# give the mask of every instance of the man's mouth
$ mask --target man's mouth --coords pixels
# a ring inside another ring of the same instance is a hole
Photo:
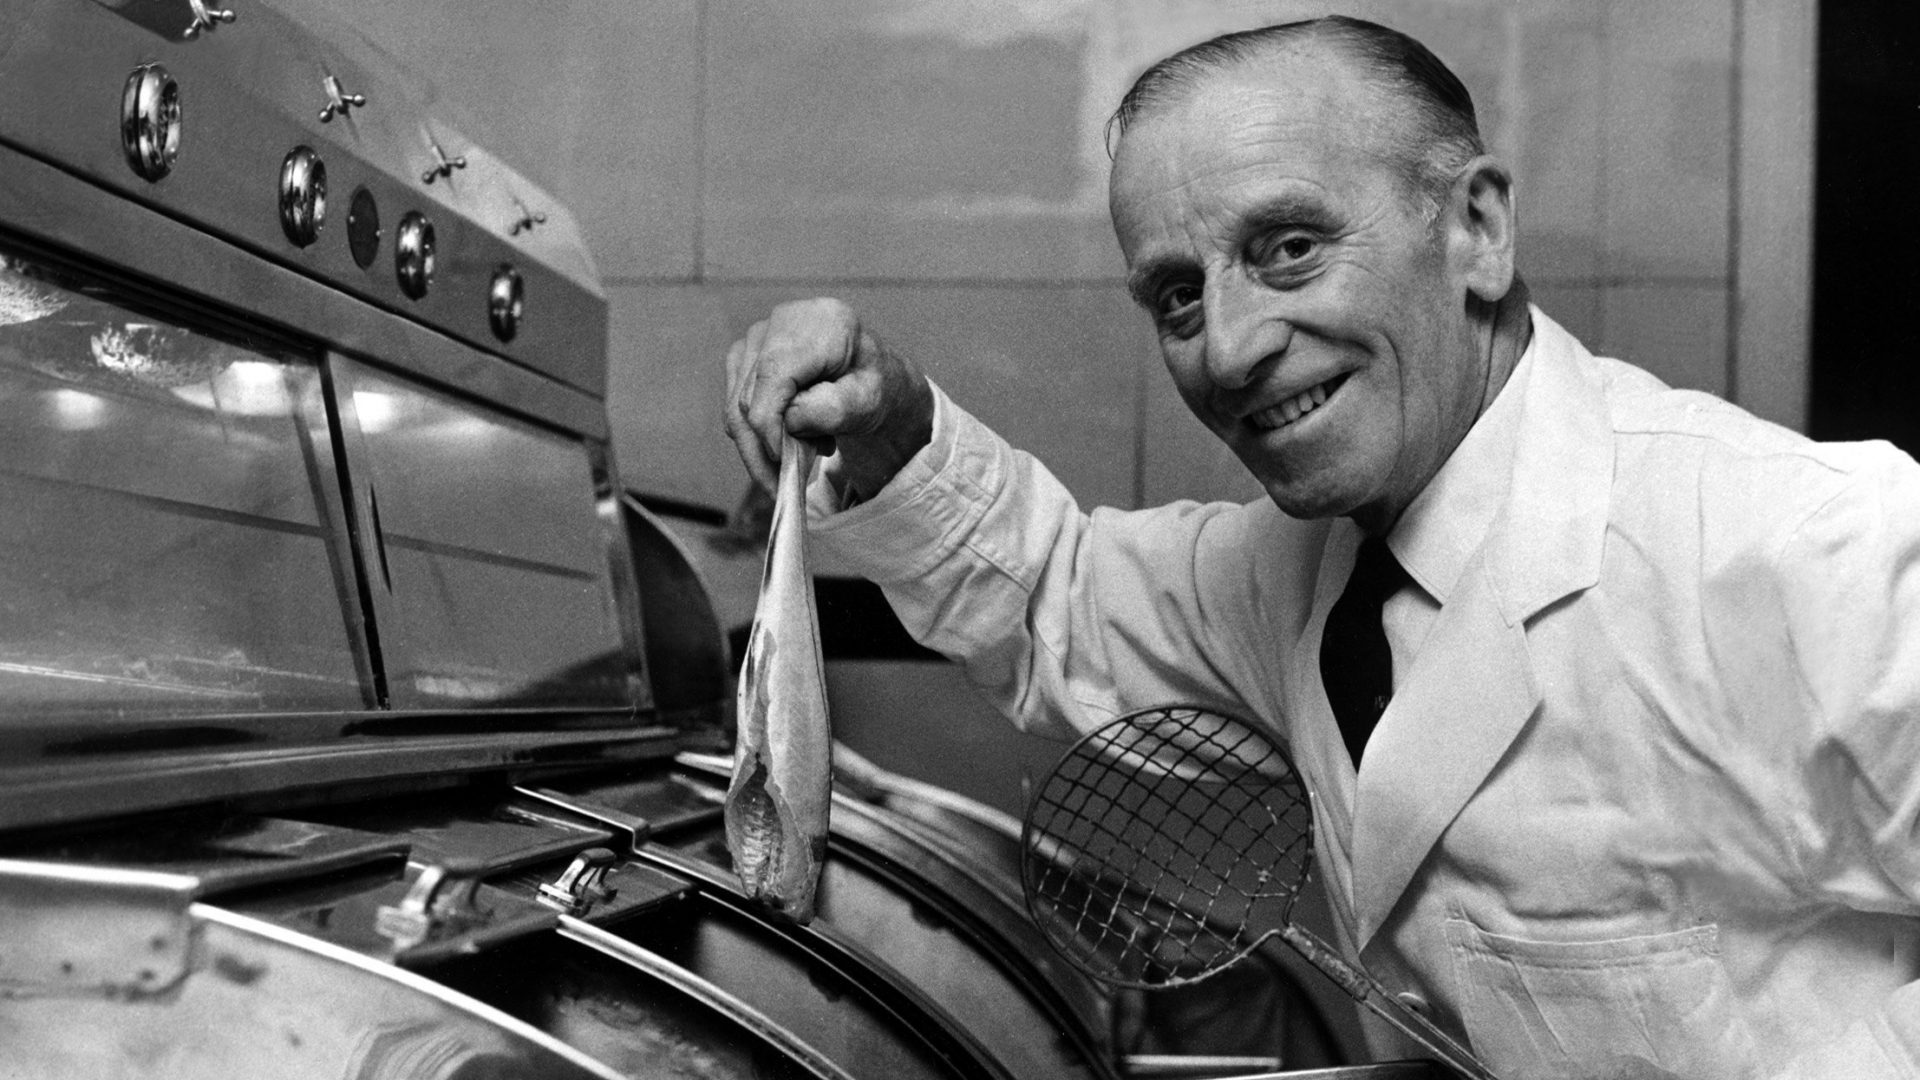
[[[1293,424],[1325,404],[1328,399],[1344,382],[1348,375],[1342,374],[1325,382],[1318,384],[1279,404],[1250,415],[1246,420],[1260,430],[1276,430]]]

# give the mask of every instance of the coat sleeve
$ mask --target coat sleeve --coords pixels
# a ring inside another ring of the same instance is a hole
[[[1920,466],[1882,443],[1859,448],[1865,462],[1852,482],[1807,520],[1780,554],[1781,602],[1798,672],[1815,711],[1792,760],[1804,801],[1795,814],[1800,826],[1793,842],[1805,888],[1817,902],[1920,921]],[[1920,981],[1893,988],[1876,1011],[1860,1017],[1830,1042],[1780,1069],[1779,1076],[1808,1080],[1827,1077],[1920,1078]],[[1920,940],[1920,922],[1914,922],[1905,952]],[[1908,969],[1920,971],[1920,959],[1907,955]]]
[[[1226,584],[1247,579],[1245,535],[1259,508],[1185,502],[1149,511],[1082,510],[1064,486],[1030,455],[1015,449],[943,395],[937,394],[934,440],[873,501],[832,514],[828,490],[816,488],[814,536],[833,559],[880,584],[902,622],[918,641],[963,664],[968,675],[1018,727],[1065,738],[1132,710],[1172,702],[1197,703],[1247,713],[1248,631],[1261,619],[1258,590]]]

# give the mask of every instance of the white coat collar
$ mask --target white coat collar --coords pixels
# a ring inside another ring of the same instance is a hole
[[[1597,582],[1613,471],[1613,441],[1606,401],[1586,350],[1566,331],[1533,307],[1534,369],[1525,386],[1510,493],[1485,542],[1466,565],[1371,740],[1357,787],[1350,849],[1356,947],[1364,950],[1386,920],[1432,846],[1500,761],[1539,703],[1523,632],[1526,619],[1566,596]],[[1338,587],[1319,589],[1313,648]],[[1329,537],[1334,545],[1357,546],[1359,531],[1349,525]],[[1346,549],[1327,561],[1326,573],[1344,573],[1354,554]]]

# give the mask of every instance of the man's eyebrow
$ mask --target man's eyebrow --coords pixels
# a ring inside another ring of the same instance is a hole
[[[1270,199],[1255,207],[1242,217],[1241,232],[1246,235],[1286,226],[1299,226],[1331,232],[1334,225],[1333,215],[1322,199],[1309,196],[1293,194],[1282,194]]]
[[[1152,311],[1155,305],[1156,294],[1163,283],[1180,272],[1185,264],[1184,260],[1169,258],[1156,258],[1148,260],[1130,271],[1126,281],[1127,291],[1137,305]]]

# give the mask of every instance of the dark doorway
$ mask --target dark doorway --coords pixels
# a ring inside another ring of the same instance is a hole
[[[1912,0],[1824,0],[1819,9],[1810,432],[1821,439],[1885,438],[1920,456],[1920,4]],[[1765,223],[1758,223],[1755,239],[1764,237]]]

